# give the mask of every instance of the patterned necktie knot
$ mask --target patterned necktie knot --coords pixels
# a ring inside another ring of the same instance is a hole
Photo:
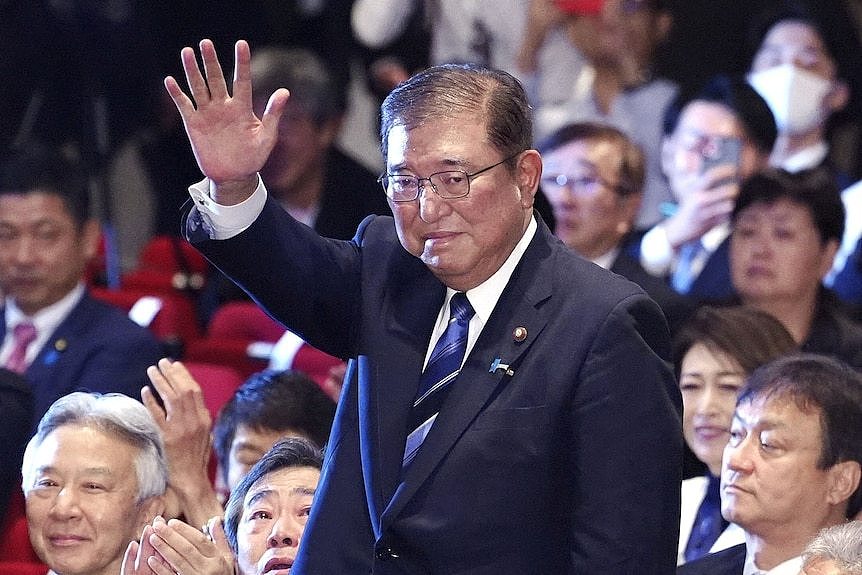
[[[36,338],[37,334],[35,326],[29,322],[21,322],[13,328],[13,348],[6,362],[5,367],[11,371],[18,373],[23,373],[27,367],[26,356],[28,347]]]

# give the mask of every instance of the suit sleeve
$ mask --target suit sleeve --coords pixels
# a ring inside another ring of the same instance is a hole
[[[641,293],[625,298],[613,308],[599,329],[582,367],[571,402],[571,455],[573,463],[571,491],[571,573],[674,573],[678,535],[682,454],[681,401],[670,364],[669,338],[666,325],[656,304]]]

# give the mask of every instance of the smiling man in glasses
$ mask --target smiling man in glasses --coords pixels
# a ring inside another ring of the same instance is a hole
[[[211,41],[200,43],[206,78],[189,47],[182,53],[191,99],[171,77],[165,83],[180,111],[205,180],[189,188],[196,207],[187,218],[188,235],[220,267],[279,319],[313,345],[350,361],[316,499],[292,573],[671,573],[675,563],[682,446],[679,397],[669,366],[669,334],[659,308],[638,287],[578,257],[556,239],[532,210],[543,162],[531,142],[532,123],[524,89],[511,75],[469,66],[441,66],[424,71],[394,90],[382,105],[381,137],[387,172],[381,179],[394,217],[368,217],[350,242],[325,239],[299,224],[270,200],[257,173],[269,154],[288,92],[275,91],[261,119],[252,114],[248,44],[237,42],[235,78],[230,96]]]

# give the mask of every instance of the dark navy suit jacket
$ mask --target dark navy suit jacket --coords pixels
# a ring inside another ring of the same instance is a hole
[[[74,391],[118,392],[140,400],[140,389],[149,382],[145,368],[155,364],[162,355],[162,350],[150,332],[134,323],[119,309],[94,299],[86,294],[57,328],[28,368],[25,374],[32,391],[34,403],[33,429],[55,399]],[[5,318],[0,323],[0,337],[6,337]]]
[[[668,329],[657,305],[633,284],[574,255],[542,223],[482,331],[423,446],[407,472],[400,470],[410,409],[435,321],[445,296],[445,286],[399,244],[392,217],[368,217],[351,242],[328,240],[294,221],[271,200],[250,228],[227,241],[206,240],[199,214],[193,210],[187,222],[190,237],[215,264],[249,291],[268,311],[317,348],[350,360],[314,506],[293,571],[298,575],[371,573],[502,574],[547,573],[669,574],[674,572],[679,515],[682,442],[679,393],[671,371]],[[509,365],[509,372],[490,367],[496,359]],[[516,327],[526,328],[526,340],[512,336]]]
[[[680,566],[677,570],[677,575],[742,575],[746,556],[746,544],[739,544],[721,551],[707,555],[699,559]]]

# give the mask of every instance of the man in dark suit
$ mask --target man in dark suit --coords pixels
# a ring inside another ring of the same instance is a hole
[[[672,335],[693,311],[694,305],[684,296],[675,292],[665,281],[648,273],[632,255],[626,252],[624,246],[633,229],[643,195],[645,176],[645,155],[626,135],[614,127],[593,123],[577,123],[564,126],[538,144],[543,160],[541,190],[553,209],[555,235],[581,256],[638,284],[658,303],[667,318]]]
[[[799,354],[777,359],[752,372],[738,398],[729,440],[723,455],[721,485],[722,516],[745,529],[746,543],[707,556],[679,567],[679,575],[797,574],[802,562],[802,554],[808,544],[822,529],[841,524],[862,510],[862,425],[862,376],[842,361],[815,354]]]
[[[256,173],[266,160],[288,92],[276,90],[261,120],[252,115],[247,43],[236,43],[237,75],[230,97],[211,42],[200,43],[208,78],[202,76],[190,47],[182,55],[194,105],[172,77],[165,83],[183,117],[205,181],[189,188],[196,208],[187,218],[188,233],[204,252],[273,314],[317,348],[350,360],[323,473],[293,573],[671,573],[675,565],[681,458],[680,401],[669,366],[669,331],[658,307],[640,288],[577,257],[552,235],[531,209],[542,169],[540,154],[531,148],[531,122],[524,88],[509,74],[462,66],[434,67],[395,89],[383,105],[381,130],[388,174],[382,180],[395,217],[368,217],[350,242],[328,240],[295,221],[269,199]]]
[[[140,399],[140,388],[147,383],[146,368],[156,362],[162,354],[159,345],[148,331],[129,320],[122,311],[95,300],[89,296],[83,281],[86,264],[95,254],[100,234],[98,223],[89,216],[89,197],[86,181],[71,162],[52,150],[34,146],[7,152],[0,166],[0,289],[6,295],[0,325],[0,364],[25,376],[33,395],[33,429],[47,409],[57,398],[76,390],[105,392],[116,391]]]

